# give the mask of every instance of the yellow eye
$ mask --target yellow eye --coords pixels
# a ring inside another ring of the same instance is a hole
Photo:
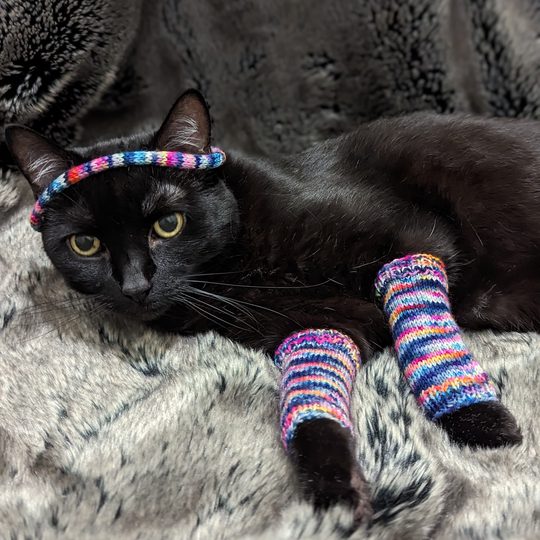
[[[181,232],[184,227],[185,221],[183,214],[179,212],[175,212],[164,216],[154,223],[153,228],[154,233],[161,238],[168,239],[177,236]]]
[[[96,237],[87,235],[80,234],[78,235],[73,235],[69,238],[69,242],[70,246],[75,253],[82,256],[89,257],[96,254],[100,250],[101,246],[100,240]]]

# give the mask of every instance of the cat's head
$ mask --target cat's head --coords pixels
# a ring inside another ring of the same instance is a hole
[[[153,318],[163,313],[174,303],[181,302],[187,278],[221,253],[231,241],[238,220],[236,201],[224,182],[222,169],[189,171],[165,167],[133,166],[104,171],[91,176],[68,188],[48,203],[41,232],[46,253],[71,287],[83,293],[94,295],[117,311],[146,319]],[[20,126],[11,126],[6,129],[6,141],[23,174],[28,180],[36,197],[57,177],[71,167],[99,156],[130,150],[161,150],[201,153],[210,153],[210,119],[205,101],[196,91],[188,91],[178,99],[159,130],[155,134],[143,135],[124,140],[115,140],[84,151],[66,151],[33,131]]]

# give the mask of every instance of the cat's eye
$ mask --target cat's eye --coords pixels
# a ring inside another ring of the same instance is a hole
[[[173,212],[175,213],[168,214],[162,217],[153,224],[153,231],[158,237],[166,239],[172,238],[178,235],[184,227],[185,219],[182,213],[178,212]]]
[[[97,237],[88,235],[78,234],[76,235],[72,235],[69,239],[69,243],[72,250],[77,254],[81,256],[88,257],[95,255],[101,248],[101,242]]]

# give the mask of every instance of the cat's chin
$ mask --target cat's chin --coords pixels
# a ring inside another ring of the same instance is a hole
[[[148,306],[118,306],[112,310],[116,314],[134,320],[144,322],[150,322],[160,318],[167,311],[168,307]]]
[[[155,320],[161,317],[167,310],[166,308],[162,308],[156,309],[141,310],[139,314],[139,319],[145,322],[150,322]]]

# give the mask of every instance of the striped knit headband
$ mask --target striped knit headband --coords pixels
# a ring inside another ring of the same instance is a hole
[[[31,225],[35,230],[40,231],[42,227],[45,208],[51,199],[71,186],[90,176],[107,170],[135,165],[149,165],[182,169],[210,169],[219,167],[226,161],[226,154],[220,149],[212,146],[212,154],[193,154],[181,152],[161,151],[132,151],[116,153],[111,155],[99,157],[71,168],[53,180],[37,199],[32,211],[30,218]]]

